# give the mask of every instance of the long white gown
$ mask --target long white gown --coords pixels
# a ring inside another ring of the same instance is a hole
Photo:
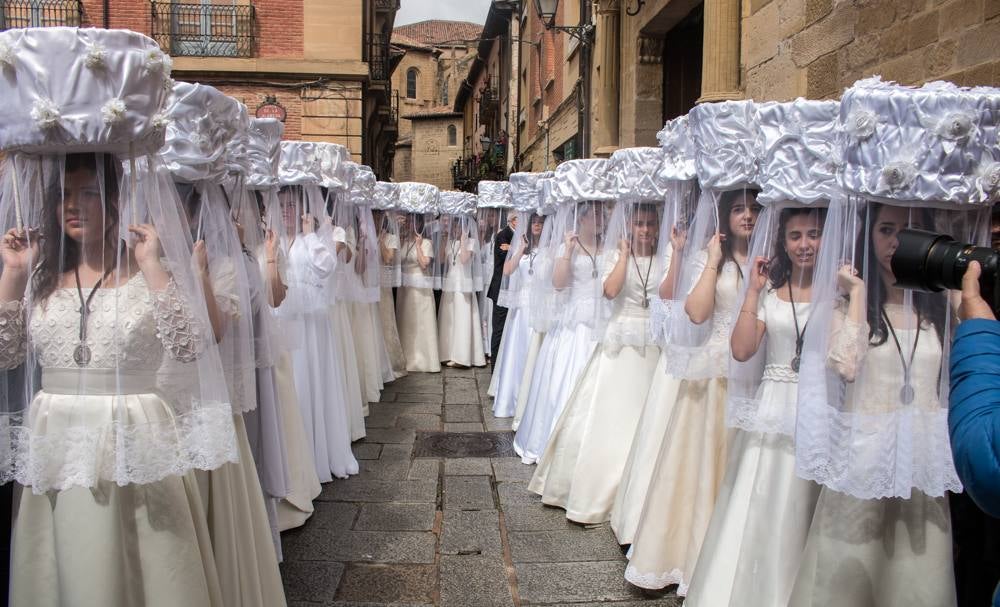
[[[910,498],[862,499],[822,487],[801,565],[793,588],[791,604],[807,607],[832,606],[856,607],[952,606],[957,604],[952,543],[951,521],[947,496],[931,497],[913,488]],[[902,369],[894,342],[891,336],[882,345],[869,346],[864,356],[864,385],[848,384],[845,402],[854,403],[854,410],[875,416],[880,412],[892,415],[903,385]],[[940,341],[932,324],[927,323],[921,329],[920,339],[916,340],[915,329],[894,328],[901,344],[917,344],[912,361],[915,400],[906,407],[912,413],[911,423],[926,423],[928,419],[946,423],[939,416],[941,409],[937,388],[942,352]],[[857,436],[858,455],[870,450],[870,461],[879,461],[883,437],[874,432],[870,437]]]
[[[402,347],[398,330],[393,292],[391,288],[382,287],[378,309],[383,330],[384,345],[389,357],[391,369],[394,379],[398,379],[407,375],[407,362]]]
[[[678,387],[678,394],[657,453],[653,454],[653,469],[640,504],[641,512],[633,534],[625,578],[632,584],[643,588],[658,589],[674,584],[678,584],[677,595],[685,596],[697,560],[725,471],[728,430],[725,423],[730,334],[738,293],[739,270],[734,262],[724,264],[717,281],[711,335],[689,364],[705,371],[707,376],[714,369],[715,377],[683,380]]]
[[[525,308],[528,301],[526,288],[522,288],[514,295],[518,300],[509,313],[504,329],[499,353],[496,354],[496,362],[493,376],[497,379],[492,411],[494,416],[500,418],[515,417],[518,393],[525,370],[532,334],[528,319],[529,310]],[[530,255],[522,255],[514,274],[508,281],[516,285],[526,286],[531,260]]]
[[[333,316],[326,301],[326,281],[336,262],[329,250],[314,233],[297,237],[288,250],[288,292],[285,300],[277,311],[291,349],[296,391],[307,437],[312,448],[317,475],[321,482],[329,482],[334,477],[345,478],[358,472],[358,464],[352,453],[348,409],[347,382],[335,343]]]
[[[598,345],[593,329],[586,323],[565,321],[546,333],[538,352],[532,372],[523,414],[512,445],[524,464],[535,464],[544,451],[554,428],[572,391]],[[572,282],[569,290],[585,290],[592,281],[593,261],[585,255],[577,254],[572,257]],[[570,308],[565,311],[566,317],[573,317],[572,303]]]
[[[783,434],[734,430],[724,480],[690,584],[685,602],[688,607],[745,605],[747,597],[754,596],[754,604],[763,607],[787,606],[802,557],[820,490],[818,484],[800,479],[796,474],[793,438]],[[784,409],[797,403],[798,376],[789,365],[795,354],[796,333],[791,304],[780,299],[771,289],[761,295],[758,318],[766,324],[765,369],[756,397],[761,417],[767,419],[786,419],[790,413]],[[809,304],[799,303],[795,306],[801,328],[808,320]]]
[[[646,276],[661,276],[654,258],[637,257],[637,264],[629,264],[622,290],[614,301],[614,308],[602,342],[594,352],[558,421],[529,486],[530,490],[542,496],[543,503],[565,508],[567,518],[578,523],[591,524],[608,521],[658,360],[661,348],[647,343],[649,308],[642,302],[653,294],[654,284],[643,284],[638,267],[652,266]],[[614,267],[619,252],[615,252],[607,266]],[[632,338],[645,345],[630,345]]]
[[[402,286],[397,289],[396,313],[399,336],[408,372],[440,372],[438,336],[434,297],[432,289],[409,286]],[[408,274],[415,277],[419,280],[430,279],[430,274],[420,269],[414,244],[412,241],[403,244],[403,255],[401,262],[404,285]],[[433,247],[430,239],[423,239],[422,250],[425,256],[429,258],[433,257]]]
[[[476,263],[474,252],[466,265],[459,262],[461,242],[457,240],[450,243],[448,255],[454,259],[444,280],[437,325],[438,329],[439,360],[467,367],[480,367],[486,365],[480,317],[476,293],[466,288],[472,285],[472,269],[471,264]]]
[[[10,598],[15,607],[62,607],[68,605],[98,605],[111,607],[193,605],[224,606],[207,523],[194,472],[146,484],[118,486],[115,482],[99,480],[93,488],[81,486],[35,494],[29,486],[20,491],[14,523]],[[21,301],[0,305],[0,366],[10,370],[24,361],[27,331],[42,372],[42,390],[36,394],[27,413],[28,422],[39,437],[70,428],[110,428],[113,419],[127,424],[174,419],[173,406],[164,400],[155,376],[167,351],[157,334],[162,329],[173,337],[181,336],[184,326],[170,326],[177,318],[156,305],[142,275],[138,274],[121,287],[100,289],[92,301],[89,331],[93,357],[86,372],[93,394],[81,389],[83,377],[73,359],[80,304],[75,289],[56,289],[43,306],[37,305],[26,328]],[[81,472],[96,472],[96,462],[77,461]]]

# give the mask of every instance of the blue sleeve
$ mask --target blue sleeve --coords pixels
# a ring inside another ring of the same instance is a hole
[[[992,516],[1000,518],[1000,321],[986,320],[971,320],[961,323],[956,332],[951,354],[949,424],[951,443],[957,472],[969,494],[979,507]]]

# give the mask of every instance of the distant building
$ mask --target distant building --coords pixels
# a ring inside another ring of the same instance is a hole
[[[391,42],[393,53],[402,55],[392,74],[393,97],[398,98],[400,121],[393,171],[394,181],[422,181],[451,189],[451,163],[460,156],[465,135],[460,114],[452,109],[456,94],[474,56],[482,29],[481,25],[467,22],[432,20],[398,27],[393,30]],[[441,169],[442,161],[448,165]]]
[[[0,28],[65,25],[131,29],[153,37],[174,59],[174,79],[210,84],[245,103],[252,114],[280,117],[285,121],[285,138],[336,142],[348,147],[356,160],[370,165],[381,179],[390,177],[396,130],[390,75],[393,67],[389,41],[399,0],[191,0],[187,3],[159,0],[0,0]]]

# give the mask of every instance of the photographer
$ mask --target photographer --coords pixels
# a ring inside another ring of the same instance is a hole
[[[981,297],[979,281],[981,269],[977,262],[972,262],[963,278],[961,304],[958,312],[962,321],[956,332],[951,356],[949,429],[956,469],[967,491],[979,507],[994,517],[1000,517],[1000,323],[996,319],[989,304]]]

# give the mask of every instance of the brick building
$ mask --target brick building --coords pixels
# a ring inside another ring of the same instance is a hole
[[[392,178],[397,181],[422,181],[447,189],[452,188],[451,165],[460,156],[464,137],[461,116],[451,108],[455,97],[474,57],[482,28],[479,24],[455,21],[431,20],[398,27],[393,30],[391,41],[393,53],[402,53],[392,73],[392,97],[398,100],[400,120]]]
[[[207,83],[244,102],[252,113],[285,116],[285,138],[336,142],[348,147],[357,161],[371,165],[380,177],[389,177],[396,134],[395,117],[389,80],[394,57],[390,55],[389,39],[399,0],[198,0],[182,3],[169,0],[0,0],[0,29],[30,26],[69,25],[132,29],[153,37],[174,59],[174,78]]]

